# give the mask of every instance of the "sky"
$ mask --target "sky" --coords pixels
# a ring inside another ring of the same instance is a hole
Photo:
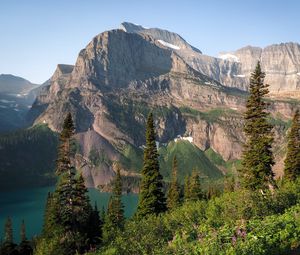
[[[178,33],[192,45],[198,48],[206,55],[217,56],[219,52],[232,51],[248,45],[263,47],[271,44],[285,42],[300,42],[300,1],[296,0],[196,0],[154,0],[150,1],[140,0],[0,0],[0,73],[11,74],[23,77],[35,83],[42,83],[50,78],[58,64],[74,64],[80,50],[85,47],[94,36],[104,31],[116,28],[124,21],[135,23],[148,27],[157,27]]]

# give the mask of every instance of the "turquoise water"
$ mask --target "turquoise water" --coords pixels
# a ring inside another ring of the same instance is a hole
[[[43,223],[43,218],[46,200],[48,192],[53,191],[55,187],[45,187],[41,188],[36,188],[3,192],[0,192],[0,238],[3,238],[3,233],[5,221],[8,216],[12,217],[15,242],[19,242],[20,225],[23,218],[25,221],[27,238],[30,239],[34,236],[38,235],[41,231]],[[97,203],[98,209],[107,208],[108,201],[111,193],[102,193],[95,189],[89,189],[89,194],[92,205]],[[126,217],[132,216],[136,210],[138,198],[138,194],[128,194],[122,196],[123,203],[125,207],[125,213]]]

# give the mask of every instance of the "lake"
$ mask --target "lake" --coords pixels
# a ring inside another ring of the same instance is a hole
[[[48,192],[53,191],[55,187],[44,187],[40,188],[37,188],[18,190],[4,192],[0,192],[0,239],[2,239],[4,234],[4,226],[6,218],[10,216],[13,222],[14,238],[15,242],[19,242],[20,238],[19,236],[21,223],[24,218],[25,221],[27,238],[30,239],[41,232],[42,228],[45,205]],[[96,201],[98,209],[107,208],[108,201],[111,193],[104,193],[100,192],[96,189],[89,189],[89,196],[93,207]],[[138,200],[138,194],[126,194],[121,198],[125,207],[125,216],[129,217],[133,215],[136,209]]]

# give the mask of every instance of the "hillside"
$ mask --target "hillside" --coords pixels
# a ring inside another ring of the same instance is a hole
[[[55,183],[54,170],[58,140],[57,135],[45,126],[35,126],[35,127],[20,131],[18,131],[0,136],[0,190],[18,189],[26,187],[43,186]]]

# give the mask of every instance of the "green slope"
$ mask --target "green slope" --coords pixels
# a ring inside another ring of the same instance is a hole
[[[187,141],[178,141],[176,142],[171,142],[166,146],[164,146],[159,149],[161,169],[163,175],[166,179],[170,179],[172,161],[175,155],[176,155],[178,162],[178,177],[181,183],[183,184],[184,178],[187,174],[191,174],[194,169],[199,172],[201,177],[209,179],[214,179],[222,177],[222,172],[206,157],[205,153],[193,144]]]
[[[0,136],[0,189],[14,189],[24,187],[28,187],[51,184],[54,183],[55,179],[53,173],[53,168],[54,170],[57,151],[58,139],[57,135],[46,126],[35,126],[35,127]]]

